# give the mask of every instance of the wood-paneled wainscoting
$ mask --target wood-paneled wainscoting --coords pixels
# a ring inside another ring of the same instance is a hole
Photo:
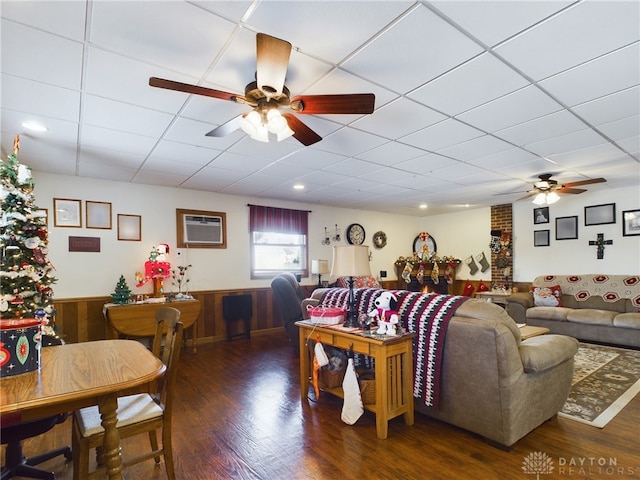
[[[198,321],[198,334],[197,343],[217,342],[226,340],[226,324],[222,312],[222,298],[227,295],[242,294],[250,294],[253,299],[253,317],[251,321],[251,334],[256,334],[274,329],[283,328],[282,321],[272,298],[271,288],[257,288],[255,289],[243,289],[190,292],[193,296],[201,302],[201,311]],[[73,343],[98,340],[107,338],[106,328],[107,324],[103,314],[103,305],[112,301],[109,296],[64,299],[56,299],[53,304],[57,312],[56,317],[56,323],[59,331],[67,342]],[[449,290],[451,294],[462,294],[466,280],[456,279]],[[405,281],[386,281],[381,284],[387,289],[405,288]],[[311,285],[302,287],[307,295],[311,295],[316,286]],[[527,291],[531,284],[518,284],[520,291]],[[191,340],[189,331],[187,335],[189,345]],[[478,281],[472,281],[477,290]]]
[[[226,295],[248,294],[252,296],[253,302],[253,317],[251,321],[251,330],[252,334],[283,327],[282,321],[272,298],[271,288],[260,288],[258,289],[242,289],[190,292],[194,297],[201,302],[201,311],[198,320],[198,334],[197,343],[216,342],[226,340],[226,323],[223,316],[222,299]],[[56,311],[56,326],[66,342],[73,343],[98,340],[107,338],[107,322],[103,314],[103,305],[112,301],[109,296],[103,297],[93,297],[62,299],[55,299],[54,304]]]

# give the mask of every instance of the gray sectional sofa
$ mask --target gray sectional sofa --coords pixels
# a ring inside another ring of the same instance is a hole
[[[413,399],[416,411],[473,432],[503,447],[509,447],[544,422],[557,414],[564,404],[570,389],[573,372],[574,356],[578,349],[578,342],[573,338],[561,335],[544,335],[522,340],[518,326],[502,307],[477,299],[468,299],[457,308],[448,325],[445,337],[439,403],[438,408],[428,407],[419,398]],[[319,304],[326,289],[316,289],[311,297],[303,301],[303,313],[308,317],[306,306]],[[407,325],[407,320],[400,311],[401,325]]]
[[[546,287],[559,286],[561,290],[561,306],[536,306],[531,292],[515,293],[506,299],[506,310],[516,322],[536,326],[546,327],[553,333],[572,336],[580,340],[640,348],[640,275],[618,275],[590,274],[588,275],[550,275],[537,277],[533,282],[533,287]]]

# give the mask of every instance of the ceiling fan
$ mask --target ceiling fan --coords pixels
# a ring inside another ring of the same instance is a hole
[[[150,86],[211,97],[248,105],[252,107],[251,111],[234,118],[205,134],[214,137],[223,137],[240,128],[256,140],[268,142],[270,133],[275,135],[278,141],[292,136],[307,147],[323,139],[319,135],[301,121],[293,114],[370,114],[374,111],[375,95],[371,93],[312,95],[302,95],[291,98],[289,90],[284,84],[292,47],[289,42],[263,33],[257,33],[257,48],[256,80],[246,85],[244,95],[226,92],[204,87],[153,77],[148,80]],[[282,113],[281,109],[290,111]]]
[[[533,183],[533,189],[528,191],[526,195],[518,200],[529,198],[535,196],[534,203],[541,205],[555,203],[559,198],[559,194],[580,194],[588,190],[575,187],[598,183],[606,182],[605,178],[598,178],[574,182],[570,182],[565,184],[560,184],[555,180],[551,178],[553,174],[543,174],[539,176],[540,181]]]

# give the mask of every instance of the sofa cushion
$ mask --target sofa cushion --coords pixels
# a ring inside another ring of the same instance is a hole
[[[569,312],[567,316],[567,321],[571,322],[589,324],[598,325],[613,326],[613,320],[619,313],[607,310],[593,309],[574,309]]]
[[[526,319],[532,318],[548,320],[566,321],[568,313],[573,311],[572,309],[564,307],[532,307],[526,310]]]
[[[613,325],[617,327],[637,329],[640,329],[640,313],[634,313],[625,313],[616,315],[613,321]]]
[[[530,338],[521,342],[519,350],[524,369],[526,373],[541,372],[554,367],[572,358],[578,350],[578,341],[571,337],[560,335],[543,335]],[[544,348],[543,345],[553,344],[553,348]]]
[[[561,299],[561,289],[559,285],[553,285],[555,286],[543,287],[539,287],[533,286],[531,289],[533,296],[533,301],[535,306],[560,307],[562,306]]]
[[[380,284],[374,276],[358,276],[354,278],[354,288],[381,288]],[[349,277],[345,276],[336,278],[336,283],[338,287],[343,288],[349,288]]]

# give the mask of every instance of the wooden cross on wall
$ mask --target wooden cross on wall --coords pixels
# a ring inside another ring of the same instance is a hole
[[[614,240],[604,240],[604,233],[597,233],[597,241],[589,241],[589,245],[593,246],[593,245],[597,246],[597,259],[603,259],[605,245],[612,245]]]

